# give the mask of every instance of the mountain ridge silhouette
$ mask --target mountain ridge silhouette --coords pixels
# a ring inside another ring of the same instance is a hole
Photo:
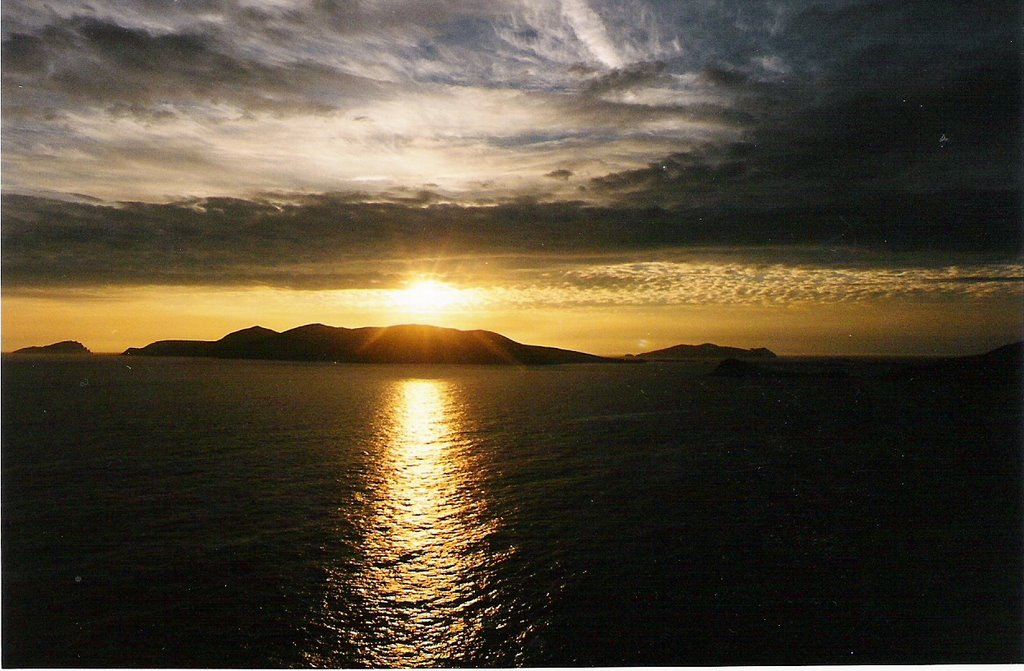
[[[348,328],[328,326],[323,324],[308,324],[281,332],[256,326],[229,333],[217,341],[175,340],[156,341],[140,348],[129,348],[122,354],[132,356],[170,356],[309,361],[333,361],[342,363],[417,363],[543,365],[570,363],[595,363],[618,362],[622,360],[565,349],[522,344],[497,333],[483,330],[463,330],[418,324],[406,324],[393,326]]]

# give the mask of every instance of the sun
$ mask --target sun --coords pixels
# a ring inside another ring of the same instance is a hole
[[[469,298],[466,291],[436,280],[427,279],[415,281],[406,288],[396,291],[393,296],[396,307],[408,312],[423,313],[438,313],[465,305]]]

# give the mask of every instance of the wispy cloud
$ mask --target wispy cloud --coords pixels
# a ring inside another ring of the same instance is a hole
[[[620,68],[623,64],[623,59],[609,37],[601,17],[587,4],[586,0],[561,0],[562,13],[568,20],[573,31],[594,57],[604,65],[611,68]]]
[[[563,274],[565,299],[588,297],[597,302],[627,305],[768,305],[785,306],[803,303],[869,303],[902,299],[937,300],[953,298],[1024,297],[1024,267],[1020,264],[988,264],[968,266],[874,268],[745,263],[711,263],[698,262],[641,262],[587,267],[568,271]]]
[[[439,3],[427,11],[415,2],[384,5],[319,1],[292,6],[213,0],[193,5],[188,13],[173,3],[96,2],[85,4],[56,1],[45,8],[16,1],[3,5],[5,188],[89,192],[106,197],[159,199],[174,195],[241,194],[272,188],[338,190],[378,179],[389,185],[445,181],[454,188],[471,188],[481,181],[500,181],[506,193],[535,191],[543,175],[568,162],[600,166],[600,172],[638,167],[669,144],[714,132],[703,109],[580,99],[645,72],[643,62],[669,53],[655,14],[641,3],[601,11],[581,0],[547,3]],[[570,140],[557,154],[527,138],[539,134]],[[582,80],[571,66],[586,61],[598,69]],[[615,19],[607,27],[602,12]]]

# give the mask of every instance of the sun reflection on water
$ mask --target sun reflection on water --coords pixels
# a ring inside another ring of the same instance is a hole
[[[453,666],[479,657],[488,628],[499,626],[502,616],[493,569],[509,555],[489,549],[487,538],[499,527],[498,520],[488,515],[482,480],[473,465],[472,442],[465,440],[464,413],[448,381],[412,379],[395,382],[381,421],[380,443],[372,459],[367,513],[359,524],[363,528],[358,555],[346,570],[337,570],[331,579],[339,586],[325,604],[341,647],[354,664],[374,667]]]

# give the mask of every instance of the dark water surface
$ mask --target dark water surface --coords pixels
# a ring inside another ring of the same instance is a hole
[[[1021,661],[1021,396],[1018,384],[931,380],[827,379],[742,380],[705,377],[703,367],[678,364],[560,366],[544,368],[374,366],[104,357],[81,359],[4,357],[2,373],[2,466],[3,660],[4,666],[505,666],[1000,662]]]

